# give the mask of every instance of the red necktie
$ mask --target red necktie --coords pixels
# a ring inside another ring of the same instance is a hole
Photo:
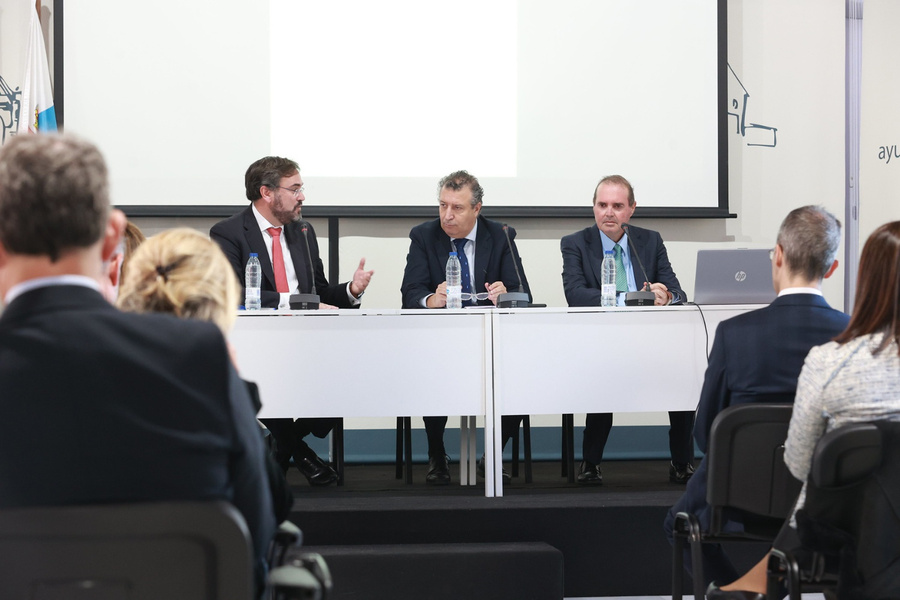
[[[281,243],[280,239],[282,228],[272,227],[266,230],[270,235],[272,239],[272,258],[277,292],[281,293],[285,293],[289,292]]]

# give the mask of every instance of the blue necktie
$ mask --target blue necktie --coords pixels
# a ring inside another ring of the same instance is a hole
[[[472,294],[471,277],[468,261],[464,249],[468,240],[464,238],[452,240],[457,248],[457,252],[461,267],[461,284],[462,292]],[[467,306],[476,304],[472,299],[463,302],[463,305]]]

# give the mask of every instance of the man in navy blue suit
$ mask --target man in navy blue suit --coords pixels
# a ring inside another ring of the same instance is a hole
[[[445,269],[450,250],[457,250],[470,278],[470,293],[483,293],[485,299],[470,301],[475,304],[486,305],[496,304],[498,296],[510,289],[518,292],[519,286],[531,296],[514,240],[516,233],[513,228],[506,228],[511,242],[507,242],[503,224],[486,219],[480,215],[484,192],[477,179],[465,171],[458,171],[443,178],[439,183],[439,218],[414,227],[410,233],[411,242],[401,288],[403,308],[442,308],[447,305]],[[429,449],[429,469],[425,481],[430,484],[446,484],[450,482],[449,468],[443,441],[443,435],[447,420],[446,416],[424,417]],[[517,431],[521,416],[504,416],[501,423],[503,444]],[[520,283],[516,270],[517,265],[522,278]],[[503,479],[509,479],[504,470]]]
[[[847,315],[830,307],[820,293],[822,280],[832,274],[837,266],[836,257],[840,240],[840,221],[821,207],[806,206],[791,211],[782,223],[772,255],[773,285],[778,296],[769,306],[722,322],[717,328],[698,406],[694,436],[701,451],[707,452],[709,433],[715,417],[728,406],[750,402],[793,402],[797,381],[805,358],[811,347],[828,342],[845,328],[849,319]],[[704,530],[710,526],[709,506],[706,502],[707,462],[704,456],[681,498],[669,511],[663,527],[671,544],[675,514],[687,512],[697,515]],[[703,569],[706,586],[712,581],[726,583],[735,580],[739,575],[719,544],[703,544]],[[729,525],[739,531],[742,525],[736,514]],[[685,552],[685,565],[691,573],[690,552]]]
[[[310,293],[314,288],[325,306],[344,308],[357,308],[373,274],[365,269],[365,258],[361,260],[350,282],[331,284],[326,280],[315,233],[311,225],[301,220],[301,209],[305,199],[303,182],[298,164],[287,158],[268,156],[253,162],[245,173],[245,194],[251,205],[231,217],[215,224],[210,231],[210,237],[222,248],[243,287],[245,280],[245,268],[251,252],[258,255],[262,268],[261,305],[272,308],[289,308],[289,299],[292,293]],[[332,467],[317,456],[303,439],[311,433],[317,437],[324,438],[340,420],[334,418],[270,418],[262,420],[276,440],[276,459],[286,472],[291,460],[312,485],[321,486],[336,482],[339,476]]]
[[[593,204],[596,225],[562,238],[563,284],[568,306],[601,306],[601,266],[605,251],[614,251],[617,263],[617,304],[624,307],[625,293],[644,288],[654,293],[656,306],[685,303],[687,298],[671,266],[661,237],[658,232],[627,225],[636,207],[633,187],[623,176],[611,175],[602,179],[595,188]],[[581,484],[602,484],[600,464],[613,421],[612,413],[587,414],[583,440],[583,460],[577,481]],[[693,413],[689,411],[671,411],[670,416],[669,444],[672,461],[669,474],[671,481],[684,484],[692,475],[693,443],[692,439]]]

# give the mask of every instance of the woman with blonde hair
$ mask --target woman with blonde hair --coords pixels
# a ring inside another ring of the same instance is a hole
[[[217,244],[193,229],[177,228],[159,233],[140,244],[131,257],[116,303],[120,309],[131,312],[157,312],[173,314],[181,318],[208,321],[218,326],[226,337],[234,324],[241,288],[228,261]],[[293,498],[282,471],[269,453],[266,460],[266,468],[274,505],[276,518],[280,522],[287,518],[293,503]],[[254,383],[246,382],[257,413],[261,407],[258,390]]]

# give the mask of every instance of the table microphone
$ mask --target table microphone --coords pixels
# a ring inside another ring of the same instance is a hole
[[[508,225],[504,223],[502,227],[509,248],[513,259],[513,263],[518,283],[518,291],[501,294],[497,297],[497,306],[500,308],[511,308],[526,307],[530,306],[529,295],[525,292],[520,272],[518,266],[518,258],[512,244],[508,229]]]
[[[625,302],[626,306],[654,306],[656,297],[654,293],[649,290],[649,279],[643,266],[636,247],[632,239],[629,235],[631,245],[634,250],[632,255],[636,258],[644,278],[644,285],[640,291],[626,292],[625,297]],[[627,234],[630,228],[627,224],[620,224],[621,229]]]
[[[291,309],[298,310],[315,310],[319,309],[320,297],[316,292],[315,279],[315,271],[311,255],[308,237],[308,225],[305,221],[301,221],[301,231],[303,235],[306,247],[311,279],[311,293],[300,293],[292,294],[289,298],[289,305]]]

